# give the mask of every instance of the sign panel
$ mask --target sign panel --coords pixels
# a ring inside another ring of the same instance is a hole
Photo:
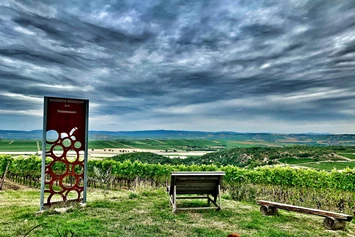
[[[86,202],[87,166],[87,148],[88,134],[88,100],[50,97],[44,97],[44,104],[43,138],[42,147],[42,168],[41,191],[41,198],[40,209],[43,210],[44,206],[50,206],[56,203],[62,203],[75,201],[79,202],[81,201]]]

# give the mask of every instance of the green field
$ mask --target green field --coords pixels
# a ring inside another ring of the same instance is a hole
[[[351,153],[339,153],[339,155],[346,157],[350,159],[355,159],[355,154]]]
[[[281,158],[283,159],[279,159],[279,162],[287,164],[299,164],[303,163],[314,162],[314,159],[308,158]]]
[[[341,170],[348,168],[355,168],[355,162],[318,162],[316,163],[299,163],[298,165],[311,168],[318,169],[322,169],[328,171],[330,171],[334,169]]]
[[[233,148],[252,147],[257,147],[264,146],[262,147],[273,146],[279,146],[274,143],[260,142],[246,142],[226,140],[192,140],[188,139],[172,140],[161,140],[148,139],[144,140],[120,140],[98,141],[89,141],[89,148],[92,149],[117,148],[132,148],[145,149],[168,150],[216,150]]]
[[[353,149],[351,150],[342,150],[342,153],[355,153],[355,150]]]
[[[222,196],[222,210],[217,212],[213,210],[185,211],[172,214],[168,196],[163,189],[154,190],[150,189],[142,189],[135,192],[131,191],[108,191],[89,189],[88,196],[88,203],[86,207],[75,206],[66,213],[58,214],[52,209],[40,215],[35,215],[39,207],[39,191],[34,189],[12,191],[14,190],[0,191],[0,211],[3,215],[0,219],[0,236],[95,236],[148,237],[184,236],[195,237],[224,237],[233,232],[238,233],[244,237],[330,237],[352,236],[355,231],[354,223],[348,223],[346,230],[334,231],[328,231],[322,225],[324,218],[280,210],[278,216],[262,216],[259,210],[259,206],[254,203],[232,201],[227,193]],[[192,201],[193,206],[204,205],[204,201]],[[179,201],[180,205],[191,206],[190,201]]]
[[[229,148],[239,148],[258,147],[281,147],[287,145],[289,144],[277,143],[260,141],[244,141],[246,142],[240,141],[230,140],[226,140],[224,144]]]
[[[291,144],[259,141],[247,141],[227,140],[183,139],[178,139],[174,140],[170,139],[162,140],[155,139],[135,140],[122,139],[120,140],[93,140],[89,141],[89,149],[104,149],[106,148],[111,149],[115,148],[130,149],[144,149],[167,150],[193,150],[197,151],[216,150],[220,150],[234,148],[265,147],[283,147],[288,146]],[[0,151],[37,151],[37,140],[0,140]],[[41,146],[42,141],[38,141],[40,146]]]
[[[131,149],[144,149],[167,150],[217,150],[233,148],[254,147],[259,147],[276,146],[272,143],[252,142],[245,142],[226,140],[192,140],[188,139],[172,140],[161,140],[147,139],[145,140],[111,140],[89,141],[89,149],[103,149],[107,148],[110,149],[114,148]],[[33,140],[0,140],[0,151],[18,152],[25,151],[30,151],[32,152],[37,151],[37,141]],[[38,141],[41,148],[42,141]]]
[[[89,148],[92,149],[116,148],[130,148],[145,149],[168,150],[189,150],[187,149],[196,150],[204,150],[209,149],[212,147],[218,147],[219,149],[224,148],[223,143],[221,145],[221,141],[216,141],[216,142],[208,140],[207,141],[201,140],[154,140],[149,139],[145,140],[122,140],[100,141],[89,141]]]
[[[37,146],[37,142],[34,140],[0,140],[0,151],[18,152],[25,151],[33,152],[38,151]],[[42,142],[40,141],[40,143],[39,141],[40,147]]]

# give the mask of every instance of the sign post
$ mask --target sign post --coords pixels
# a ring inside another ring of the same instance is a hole
[[[40,212],[46,206],[50,206],[57,203],[78,202],[86,202],[87,176],[88,140],[88,112],[89,100],[49,97],[44,97],[44,104],[42,154],[41,189],[40,204]]]

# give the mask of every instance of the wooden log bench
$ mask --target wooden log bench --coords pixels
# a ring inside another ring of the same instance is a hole
[[[346,222],[350,222],[352,220],[353,216],[341,213],[332,212],[328,211],[297,206],[274,202],[267,201],[263,200],[257,200],[257,204],[260,205],[260,211],[265,215],[274,215],[278,213],[278,209],[282,209],[292,211],[320,216],[325,217],[323,224],[325,228],[332,230],[344,229],[346,226]]]
[[[170,205],[172,205],[173,210],[171,211],[175,212],[179,210],[213,209],[221,210],[221,202],[220,189],[223,179],[225,172],[219,171],[208,171],[204,172],[172,172],[170,185],[167,189],[170,197]],[[207,199],[208,207],[201,207],[179,208],[177,205],[177,199]],[[213,207],[210,206],[211,202],[215,206]],[[183,196],[177,196],[179,195],[185,195]],[[200,196],[193,196],[198,195]]]

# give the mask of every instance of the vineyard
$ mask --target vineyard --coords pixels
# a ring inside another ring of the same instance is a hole
[[[355,185],[353,181],[355,180],[355,169],[346,169],[341,172],[333,170],[331,172],[297,168],[274,166],[276,167],[261,167],[254,169],[245,169],[230,165],[225,166],[207,165],[189,165],[153,164],[143,163],[139,161],[94,160],[88,162],[88,183],[89,187],[93,187],[107,189],[134,189],[142,186],[157,187],[166,186],[169,182],[170,173],[173,171],[210,171],[221,170],[226,172],[223,188],[225,192],[229,192],[233,199],[253,202],[258,198],[267,199],[271,201],[285,202],[291,204],[324,209],[341,212],[352,213],[355,203]],[[28,158],[14,158],[4,155],[0,157],[0,173],[3,173],[8,162],[10,162],[7,178],[19,183],[34,187],[40,187],[41,165],[41,158],[34,155]],[[57,173],[63,172],[66,168],[64,164],[55,167]],[[74,181],[69,179],[65,181],[69,183]]]

